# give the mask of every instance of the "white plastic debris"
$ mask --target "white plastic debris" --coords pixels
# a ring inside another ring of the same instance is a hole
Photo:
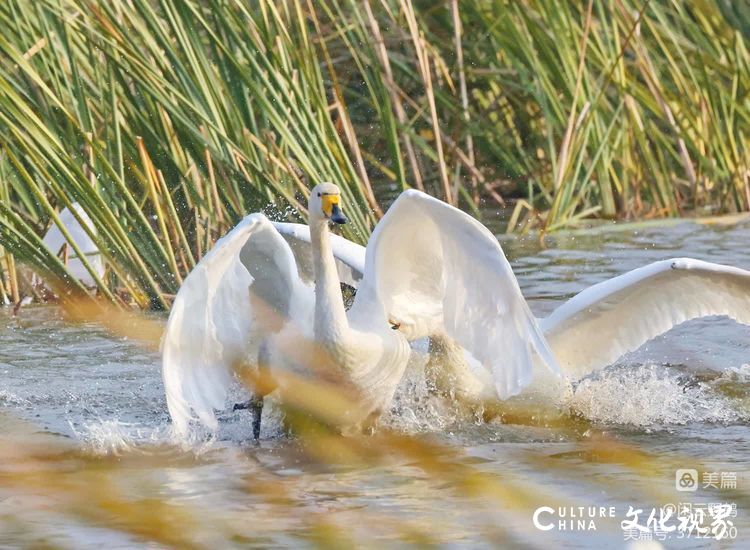
[[[60,222],[66,229],[91,266],[100,278],[104,273],[104,264],[98,248],[72,213],[68,208],[64,208],[59,215]],[[84,266],[71,245],[68,243],[57,225],[53,225],[45,235],[43,242],[54,255],[58,255],[62,249],[64,244],[68,246],[68,258],[67,267],[72,276],[80,280],[85,286],[90,287],[96,286],[94,279]],[[73,208],[88,228],[95,234],[95,227],[87,214],[78,203],[74,203]]]

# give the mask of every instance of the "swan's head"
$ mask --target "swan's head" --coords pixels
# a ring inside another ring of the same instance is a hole
[[[337,224],[343,224],[347,223],[347,218],[343,215],[340,204],[340,191],[338,187],[332,183],[327,182],[316,185],[311,191],[308,203],[308,209],[311,221],[316,220],[329,220]]]

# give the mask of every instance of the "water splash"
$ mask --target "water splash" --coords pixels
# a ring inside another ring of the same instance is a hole
[[[611,368],[584,380],[568,390],[561,400],[561,406],[596,423],[623,425],[642,428],[693,423],[731,423],[747,418],[734,400],[715,390],[715,381],[705,380],[676,368],[662,365],[648,364],[637,366]]]
[[[69,420],[69,425],[75,436],[81,442],[84,449],[92,454],[104,456],[118,456],[128,453],[142,453],[146,454],[153,451],[156,447],[172,440],[171,429],[169,425],[148,426],[125,422],[115,419],[100,419],[95,421],[87,422],[77,428]]]
[[[720,379],[731,381],[734,381],[742,383],[750,383],[750,364],[744,364],[738,367],[730,367],[723,371],[720,377]]]
[[[571,414],[600,425],[656,429],[693,423],[709,423],[728,424],[750,419],[750,365],[730,368],[722,372],[698,373],[687,368],[658,364],[617,365],[599,372],[573,385],[548,386],[547,391],[522,395],[526,408],[538,406],[541,412]],[[458,427],[466,428],[472,423],[481,423],[481,411],[470,411],[449,397],[438,395],[425,376],[426,355],[414,354],[404,380],[397,392],[391,410],[382,422],[389,428],[408,433],[439,432]]]
[[[28,400],[12,392],[6,390],[0,389],[0,405],[13,406],[24,406],[29,404]]]
[[[411,434],[427,432],[443,432],[454,426],[472,421],[475,416],[470,409],[460,404],[452,397],[439,394],[433,384],[424,373],[429,357],[425,345],[424,349],[414,351],[411,356],[403,379],[397,390],[390,410],[382,419],[381,424],[390,429]],[[477,415],[482,412],[476,411]]]

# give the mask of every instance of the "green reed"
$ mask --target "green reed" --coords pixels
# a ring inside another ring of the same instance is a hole
[[[725,1],[607,0],[600,2],[477,0],[430,2],[407,0],[253,0],[131,0],[9,0],[0,5],[0,233],[1,299],[18,291],[16,259],[65,288],[75,287],[63,262],[39,243],[61,208],[78,201],[97,228],[92,236],[106,258],[107,274],[97,282],[99,293],[114,302],[166,308],[183,279],[211,245],[246,213],[264,209],[282,218],[305,220],[306,190],[319,181],[332,180],[343,188],[351,223],[346,235],[362,243],[391,200],[404,188],[417,187],[474,213],[513,203],[508,229],[553,231],[590,218],[639,218],[750,210],[750,173],[747,166],[748,90],[750,86],[746,43],[750,21],[746,10]]]

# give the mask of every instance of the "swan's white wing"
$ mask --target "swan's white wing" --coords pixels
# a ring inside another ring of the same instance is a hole
[[[540,323],[551,346],[566,375],[578,378],[596,369],[609,365],[626,352],[633,351],[652,338],[689,319],[712,315],[725,315],[743,323],[750,324],[750,272],[744,270],[691,259],[684,258],[656,262],[592,286],[573,297]]]
[[[91,266],[100,277],[104,274],[104,267],[101,255],[96,245],[69,209],[65,207],[59,214],[59,221],[66,229]],[[73,249],[69,247],[69,258],[67,268],[71,275],[81,281],[85,286],[92,287],[97,286],[91,275],[77,256]],[[44,236],[43,242],[53,254],[57,254],[67,242],[65,238],[57,225],[53,225]],[[78,203],[74,203],[73,207],[89,230],[96,234],[95,227],[88,215]]]
[[[356,289],[364,273],[365,257],[365,248],[340,236],[331,234],[330,240],[339,276],[340,281]],[[312,251],[309,226],[295,223],[271,222],[288,243],[294,254],[299,274],[303,281],[312,283],[314,279],[312,259]]]
[[[262,214],[249,215],[229,233],[216,243],[185,280],[175,299],[162,342],[163,360],[163,374],[169,411],[177,432],[185,433],[195,415],[205,425],[214,430],[217,425],[213,409],[223,409],[234,368],[248,362],[255,363],[260,342],[266,334],[279,330],[285,321],[296,316],[295,309],[313,292],[300,281],[292,252],[284,239]]]
[[[517,394],[530,381],[532,374],[532,347],[552,370],[559,370],[540,330],[523,297],[511,268],[496,238],[480,223],[461,211],[418,191],[411,190],[402,193],[377,226],[367,248],[365,274],[352,309],[352,315],[389,318],[411,340],[433,334],[445,334],[454,339],[492,373],[495,389],[501,399]]]

